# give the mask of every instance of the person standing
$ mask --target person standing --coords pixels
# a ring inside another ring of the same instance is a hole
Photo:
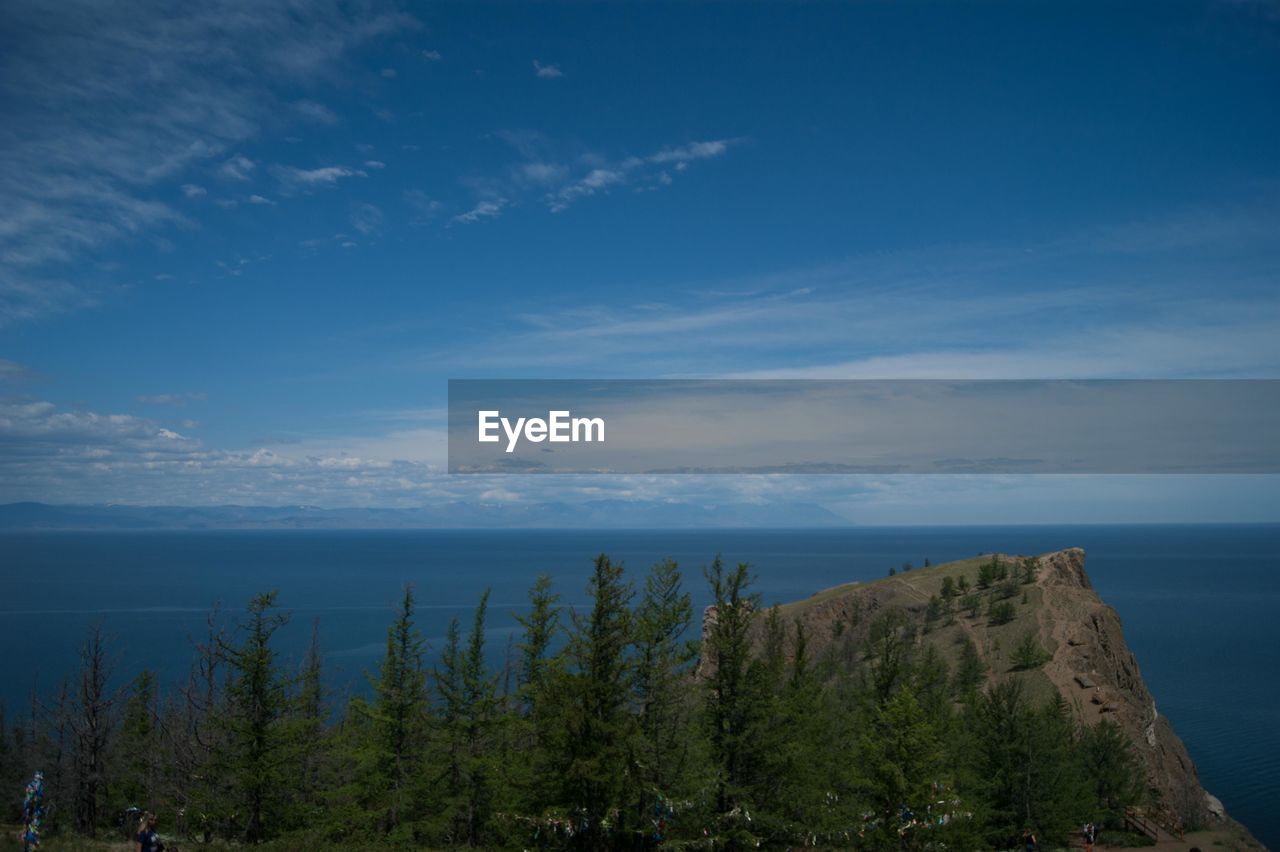
[[[23,811],[23,828],[22,839],[24,852],[30,852],[38,847],[41,841],[41,827],[44,813],[43,790],[43,775],[41,771],[36,771],[32,780],[25,788]]]
[[[1097,830],[1095,824],[1090,822],[1085,824],[1083,831],[1084,845],[1085,852],[1093,852]]]
[[[135,838],[137,845],[136,852],[162,852],[164,847],[159,838],[156,828],[158,820],[155,813],[148,811],[140,818],[138,831]]]

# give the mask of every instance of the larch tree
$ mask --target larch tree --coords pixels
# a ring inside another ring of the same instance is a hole
[[[373,722],[373,757],[376,782],[383,799],[382,829],[386,832],[392,832],[401,822],[414,785],[416,770],[415,757],[420,755],[425,734],[428,696],[423,658],[424,642],[415,623],[415,600],[413,586],[405,585],[395,617],[388,629],[385,654],[377,677],[372,680],[374,699],[370,712]]]
[[[221,720],[228,734],[223,764],[240,808],[241,832],[246,843],[263,841],[277,825],[282,796],[287,749],[282,723],[288,708],[286,685],[271,644],[272,636],[288,621],[288,616],[277,611],[277,595],[275,591],[255,596],[248,605],[246,620],[239,625],[240,643],[225,642],[222,649],[228,668],[226,713]]]

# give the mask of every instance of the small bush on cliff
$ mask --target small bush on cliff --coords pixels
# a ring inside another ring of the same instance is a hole
[[[1008,601],[1000,601],[992,600],[988,609],[988,616],[991,624],[997,626],[1007,624],[1013,621],[1016,614],[1015,605]]]
[[[992,561],[982,564],[979,569],[976,585],[978,589],[985,590],[991,587],[997,581],[997,565],[994,559]]]
[[[1028,631],[1023,637],[1013,652],[1011,659],[1014,670],[1027,670],[1039,668],[1051,659],[1052,655],[1043,649],[1034,631]]]
[[[983,662],[972,639],[966,637],[960,653],[960,657],[952,682],[953,694],[958,698],[962,698],[976,692],[985,681],[988,669],[987,665]]]

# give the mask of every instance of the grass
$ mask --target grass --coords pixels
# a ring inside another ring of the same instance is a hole
[[[1011,657],[1023,636],[1029,631],[1036,632],[1046,653],[1051,654],[1057,649],[1051,637],[1041,635],[1037,613],[1043,604],[1043,593],[1039,585],[1018,584],[1017,594],[1009,600],[1015,607],[1014,618],[1006,624],[994,625],[986,615],[990,590],[979,592],[982,602],[976,618],[969,618],[955,598],[953,615],[941,618],[923,637],[923,641],[932,645],[952,670],[958,662],[964,640],[971,637],[977,644],[981,655],[996,676],[1002,678],[1010,675],[1014,667]],[[780,605],[780,614],[787,623],[812,609],[849,597],[878,599],[883,609],[896,607],[915,612],[914,621],[922,624],[924,609],[931,596],[940,596],[944,580],[949,577],[956,584],[964,576],[975,591],[980,566],[991,561],[991,553],[956,561],[897,573],[870,581],[845,584],[826,589],[804,599]],[[1039,669],[1017,672],[1030,698],[1038,702],[1058,692],[1049,677]],[[1016,578],[1021,559],[1005,555],[1001,560]]]

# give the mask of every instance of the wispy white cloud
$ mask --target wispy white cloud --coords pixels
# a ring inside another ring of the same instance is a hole
[[[487,218],[492,218],[498,216],[507,207],[509,202],[504,198],[497,198],[480,201],[470,209],[453,217],[450,222],[461,224],[472,224]]]
[[[224,161],[218,168],[218,175],[231,180],[249,181],[256,168],[256,163],[243,155],[237,155]]]
[[[24,365],[14,361],[0,358],[0,383],[8,382],[10,383],[24,381],[33,377],[34,373],[31,369]]]
[[[339,118],[333,110],[321,103],[306,98],[295,102],[293,106],[297,113],[308,120],[322,124],[333,125],[339,123]]]
[[[469,369],[599,370],[609,375],[679,375],[792,378],[1280,377],[1280,345],[1273,331],[1280,323],[1280,295],[1255,279],[1250,265],[1239,268],[1217,242],[1205,245],[1186,235],[1147,257],[1143,279],[1136,283],[1124,256],[1117,258],[1110,234],[1065,237],[1039,245],[934,248],[873,255],[734,280],[684,284],[681,296],[664,301],[582,303],[553,313],[531,308],[507,319],[503,334],[423,355],[425,364],[465,363]],[[1252,238],[1255,249],[1267,244],[1261,232]],[[1153,224],[1151,244],[1165,244]],[[1238,233],[1222,237],[1235,245]]]
[[[440,62],[443,58],[440,52],[434,49],[430,49],[421,51],[421,55],[423,59],[429,62]]]
[[[198,185],[187,183],[189,184],[183,184],[180,188],[184,196],[192,199],[202,197],[207,195],[207,190],[203,187]]]
[[[373,204],[358,202],[352,204],[349,216],[350,223],[358,232],[366,236],[378,230],[383,220],[383,215],[381,210]]]
[[[596,153],[579,154],[572,165],[555,157],[555,145],[544,134],[527,131],[500,131],[494,135],[510,145],[525,159],[508,167],[504,176],[469,180],[483,197],[479,206],[456,217],[453,221],[472,222],[498,215],[506,205],[492,203],[493,196],[509,200],[523,194],[540,193],[542,201],[551,212],[560,213],[577,201],[635,183],[639,189],[649,190],[671,185],[674,179],[666,168],[673,164],[678,167],[688,166],[691,162],[719,157],[728,151],[735,140],[726,139],[694,142],[679,146],[665,147],[648,156],[629,156],[614,160]]]
[[[415,189],[408,189],[403,191],[402,196],[405,202],[411,207],[415,214],[414,223],[420,224],[439,215],[444,206],[440,201],[433,198],[421,190]]]
[[[183,392],[181,393],[167,393],[147,395],[140,395],[136,397],[137,401],[147,405],[164,406],[178,406],[187,404],[188,402],[203,401],[207,399],[207,394],[203,392]]]
[[[74,285],[60,278],[36,275],[24,271],[20,276],[0,265],[0,327],[30,321],[65,312],[86,308],[97,304],[97,298],[87,287]]]
[[[674,181],[666,170],[653,170],[653,166],[674,163],[678,166],[684,166],[691,162],[719,157],[728,151],[733,140],[712,140],[692,143],[683,146],[666,148],[646,157],[628,157],[616,163],[591,168],[585,175],[563,186],[546,196],[547,205],[552,212],[561,212],[576,200],[606,191],[611,188],[638,181],[646,181],[651,188],[655,185],[670,186]]]
[[[565,209],[576,200],[627,182],[627,171],[621,168],[595,168],[579,179],[563,187],[554,194],[549,201],[549,207],[554,213]]]
[[[519,177],[531,184],[543,185],[558,183],[564,180],[567,176],[569,171],[567,167],[561,164],[545,162],[540,160],[520,164],[516,169]]]
[[[277,203],[271,199],[261,195],[255,194],[249,196],[247,200],[249,204],[267,206],[276,206]]]
[[[694,143],[673,148],[665,148],[652,155],[648,158],[649,162],[660,164],[669,163],[681,163],[717,157],[723,154],[728,150],[731,140],[712,140]]]
[[[536,59],[532,61],[536,77],[543,79],[556,79],[564,76],[559,64],[543,64]]]
[[[35,193],[30,197],[13,198],[9,206],[0,205],[0,262],[10,267],[36,267],[51,263],[67,262],[84,252],[127,237],[145,235],[158,226],[186,222],[185,217],[163,202],[138,196],[104,177],[91,176],[79,177],[48,173],[24,176],[25,189]],[[0,185],[11,182],[0,172]]]
[[[278,181],[284,191],[293,192],[331,187],[347,178],[368,176],[365,171],[345,166],[329,166],[307,169],[283,165],[272,165],[271,170],[272,174]]]
[[[0,263],[8,267],[0,277],[0,322],[20,321],[96,302],[86,275],[36,268],[72,264],[128,240],[151,239],[185,219],[158,200],[165,185],[192,198],[203,188],[190,177],[198,170],[238,180],[252,175],[249,157],[235,152],[287,113],[324,121],[324,111],[305,104],[291,109],[297,89],[335,82],[351,47],[420,25],[409,15],[364,4],[354,7],[328,0],[301,7],[220,0],[198,6],[174,6],[139,0],[108,4],[76,0],[54,6],[34,0],[14,0],[2,12],[7,39],[0,90],[7,118],[0,126]],[[32,294],[53,284],[54,293]]]

